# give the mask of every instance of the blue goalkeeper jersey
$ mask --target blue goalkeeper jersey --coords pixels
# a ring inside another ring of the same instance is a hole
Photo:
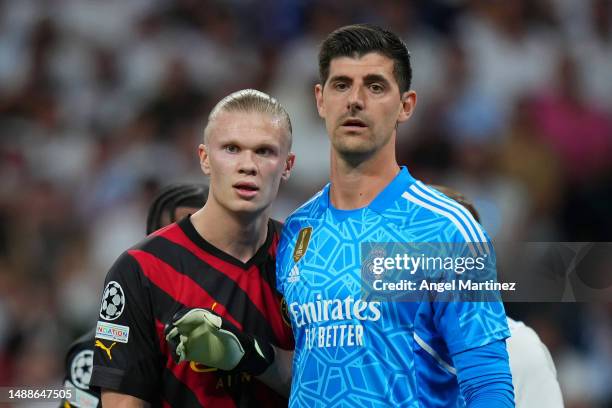
[[[362,294],[362,242],[405,242],[472,243],[479,248],[490,247],[488,237],[466,209],[457,203],[413,178],[403,167],[392,182],[366,207],[353,210],[337,210],[330,203],[329,184],[291,215],[286,221],[279,246],[277,260],[277,287],[284,296],[295,339],[295,350],[290,407],[453,407],[461,405],[459,388],[453,358],[454,354],[510,337],[502,302],[401,302],[373,300]]]

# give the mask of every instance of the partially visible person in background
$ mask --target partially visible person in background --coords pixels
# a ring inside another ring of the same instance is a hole
[[[556,369],[548,348],[544,345],[535,331],[523,323],[508,317],[508,324],[511,336],[506,340],[515,395],[516,408],[538,408],[542,407],[553,408],[563,407],[563,400],[560,387],[558,382]],[[446,186],[432,185],[437,190],[465,207],[473,216],[476,221],[480,222],[479,214],[472,202],[459,192]]]
[[[92,329],[74,342],[69,348],[66,358],[64,387],[74,387],[73,397],[62,402],[61,408],[80,407],[101,407],[100,394],[99,390],[90,389],[89,385],[93,366],[94,347],[102,347],[102,343],[95,340],[95,329]],[[149,235],[161,228],[174,222],[178,221],[200,209],[205,204],[209,190],[205,185],[176,183],[168,186],[161,190],[152,202],[148,212],[146,226],[146,235]]]

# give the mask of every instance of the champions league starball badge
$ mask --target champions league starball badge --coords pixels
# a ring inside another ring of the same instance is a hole
[[[121,285],[115,281],[110,281],[106,286],[103,293],[100,311],[100,318],[107,320],[115,320],[122,314],[125,304],[125,297]]]
[[[76,355],[73,360],[71,365],[70,372],[70,377],[73,384],[78,387],[82,389],[88,389],[91,376],[92,372],[93,362],[93,350],[83,350]]]

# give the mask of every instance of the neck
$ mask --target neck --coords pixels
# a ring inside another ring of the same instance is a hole
[[[251,214],[244,216],[234,214],[209,200],[204,207],[191,216],[191,221],[198,233],[207,241],[222,251],[243,262],[250,260],[264,243],[267,236],[267,226],[268,218],[267,211],[255,216]]]
[[[358,163],[341,157],[336,151],[332,151],[331,164],[331,181],[330,196],[331,204],[336,208],[345,210],[361,208],[367,206],[397,175],[400,169],[395,158],[394,143],[389,143],[378,152],[364,161]]]

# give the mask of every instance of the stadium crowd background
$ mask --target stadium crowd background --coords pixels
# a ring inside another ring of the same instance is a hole
[[[612,24],[612,0],[417,1],[197,0],[104,0],[3,0],[0,9],[0,385],[59,385],[66,345],[96,321],[103,278],[117,254],[142,238],[146,208],[159,187],[174,181],[203,181],[195,151],[211,104],[232,91],[247,87],[263,90],[278,98],[290,113],[294,127],[295,170],[275,205],[274,214],[281,219],[326,182],[328,171],[328,142],[323,123],[316,114],[312,88],[317,79],[317,44],[336,27],[353,22],[374,22],[402,34],[413,56],[414,86],[419,98],[415,117],[399,130],[399,158],[418,179],[459,189],[476,203],[484,226],[495,241],[612,241]],[[567,407],[612,407],[612,304],[539,303],[507,306],[511,313],[534,327],[553,354]]]

